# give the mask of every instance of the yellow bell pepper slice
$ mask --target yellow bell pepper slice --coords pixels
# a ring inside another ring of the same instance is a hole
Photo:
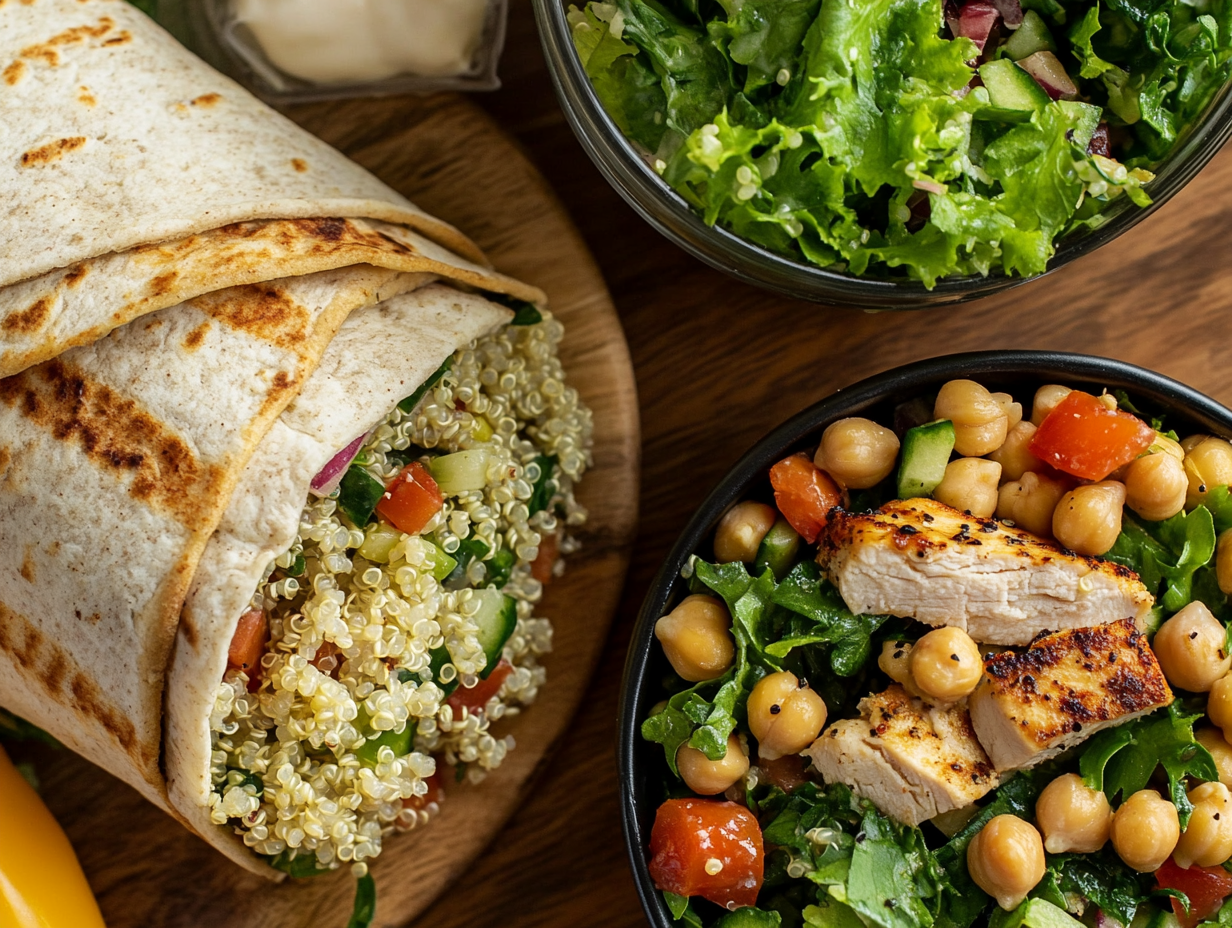
[[[41,799],[16,769],[4,751],[0,748],[0,924],[8,928],[105,928],[99,909],[68,839]]]

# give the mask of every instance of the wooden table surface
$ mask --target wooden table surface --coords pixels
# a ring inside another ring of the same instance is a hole
[[[922,313],[868,314],[785,300],[736,282],[686,255],[645,225],[605,182],[573,138],[551,89],[528,0],[514,0],[502,69],[503,90],[475,98],[523,147],[556,190],[599,262],[626,330],[639,385],[643,433],[642,518],[625,592],[608,645],[581,711],[523,808],[465,876],[465,891],[447,894],[416,922],[434,928],[473,928],[478,925],[611,928],[644,924],[621,838],[615,768],[616,709],[624,657],[635,615],[653,575],[689,515],[745,449],[776,423],[843,386],[897,364],[954,351],[1001,348],[1051,348],[1107,355],[1154,368],[1232,403],[1232,362],[1227,315],[1232,306],[1232,150],[1217,158],[1190,187],[1147,222],[1106,248],[1038,282],[983,302]]]

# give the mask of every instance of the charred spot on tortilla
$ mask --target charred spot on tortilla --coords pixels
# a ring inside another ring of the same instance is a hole
[[[222,480],[222,469],[216,465],[203,468],[188,445],[132,400],[126,399],[104,384],[95,382],[59,358],[0,381],[0,403],[19,409],[25,417],[63,442],[76,441],[89,459],[107,469],[134,474],[129,493],[152,506],[165,510],[184,525],[192,528],[208,515],[202,503]]]
[[[61,59],[57,49],[65,46],[84,43],[87,38],[100,38],[110,32],[114,25],[114,20],[107,15],[99,18],[97,26],[82,26],[72,27],[57,34],[47,41],[29,46],[21,50],[20,56],[27,59],[44,61],[51,67],[59,66]]]
[[[105,730],[114,737],[127,752],[134,753],[137,741],[135,729],[131,721],[106,702],[98,685],[81,669],[73,674],[70,687],[74,702],[77,707],[100,722]]]
[[[97,105],[97,100],[87,86],[83,85],[79,89],[77,98],[80,103],[92,107]]]
[[[170,292],[179,277],[178,271],[172,270],[165,273],[158,275],[151,279],[148,289],[151,294],[155,296],[163,295]]]
[[[308,171],[309,167],[306,161],[301,158],[294,158],[290,160],[294,170],[300,173],[304,173]]]
[[[277,286],[266,284],[253,284],[209,294],[194,301],[194,305],[223,324],[283,348],[293,350],[302,345],[309,332],[311,321],[308,311]]]
[[[67,153],[80,149],[86,145],[87,139],[81,135],[76,137],[63,138],[23,153],[20,160],[21,167],[31,167],[48,164],[58,160]]]
[[[27,309],[12,313],[0,321],[0,331],[7,333],[16,333],[26,335],[32,334],[42,328],[50,317],[52,302],[49,297],[44,296],[38,300]]]
[[[206,336],[212,327],[210,322],[206,321],[192,330],[181,344],[186,351],[192,352],[201,347],[205,340]]]
[[[212,107],[222,100],[222,96],[215,92],[211,92],[202,95],[190,101],[190,105],[207,108]]]
[[[114,37],[104,40],[102,46],[114,46],[124,44],[133,40],[130,31],[123,30]]]
[[[24,550],[22,563],[19,572],[20,576],[29,583],[36,583],[36,570],[33,558],[33,545],[26,545]]]
[[[15,86],[25,73],[26,67],[25,63],[21,60],[17,60],[12,62],[4,68],[2,75],[6,85]]]
[[[66,286],[73,288],[77,287],[90,271],[91,267],[90,262],[82,262],[66,273],[63,279]]]
[[[7,447],[0,447],[0,480],[4,479],[11,464],[12,460],[12,455],[10,451]]]

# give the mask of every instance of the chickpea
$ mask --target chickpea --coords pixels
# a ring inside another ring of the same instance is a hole
[[[1232,747],[1219,729],[1211,726],[1204,726],[1195,731],[1195,740],[1208,750],[1214,760],[1219,776],[1219,781],[1225,785],[1232,787]]]
[[[1023,420],[1010,429],[1002,446],[989,454],[988,458],[1002,465],[1002,481],[1017,481],[1027,472],[1039,472],[1043,467],[1043,463],[1029,451],[1029,444],[1037,430],[1031,422]]]
[[[955,431],[955,449],[961,456],[976,456],[986,454],[998,448],[1004,443],[1008,430],[1008,417],[992,394],[980,384],[969,380],[952,380],[943,385],[935,402],[934,411],[935,418],[952,420]]]
[[[1186,451],[1178,441],[1156,430],[1156,437],[1152,447],[1175,458],[1179,461],[1183,461]]]
[[[737,735],[733,734],[728,737],[725,757],[713,762],[702,751],[683,744],[676,754],[677,767],[683,780],[690,790],[700,795],[715,795],[723,792],[740,780],[749,769],[750,763]]]
[[[1000,489],[996,514],[998,518],[1011,521],[1027,531],[1044,538],[1051,537],[1054,513],[1058,504],[1067,491],[1066,484],[1047,476],[1028,471],[1022,475],[1020,480],[1004,484]]]
[[[815,466],[826,471],[841,486],[851,489],[865,489],[875,486],[891,474],[895,468],[900,442],[893,431],[866,418],[852,417],[837,421],[826,428],[814,459]]]
[[[966,457],[950,462],[946,467],[943,479],[933,491],[933,498],[960,511],[967,511],[975,518],[989,518],[995,513],[998,500],[998,487],[1002,466],[994,461],[973,457]]]
[[[1132,794],[1114,814],[1110,834],[1113,847],[1126,865],[1139,872],[1152,872],[1160,867],[1172,853],[1180,836],[1179,820],[1175,806],[1154,790],[1145,789]]]
[[[964,630],[953,627],[942,627],[929,632],[916,642],[909,655],[909,667],[911,676],[919,690],[934,700],[949,702],[963,698],[972,692],[983,675],[984,662],[976,644]]]
[[[771,674],[758,681],[749,696],[747,707],[749,728],[758,742],[758,754],[760,759],[773,760],[784,755],[798,753],[806,748],[818,737],[827,717],[827,709],[821,697],[792,673],[784,671]]]
[[[1065,494],[1057,505],[1052,522],[1053,535],[1060,544],[1079,554],[1094,556],[1102,555],[1112,548],[1121,531],[1122,511],[1126,496],[1125,486],[1115,481],[1107,480],[1099,483],[1079,486]]]
[[[1151,644],[1165,677],[1172,686],[1193,692],[1206,692],[1232,669],[1232,657],[1226,650],[1227,630],[1202,602],[1194,600],[1161,625]]]
[[[1207,437],[1187,451],[1184,461],[1184,467],[1188,480],[1188,491],[1185,504],[1187,509],[1192,509],[1206,500],[1209,491],[1217,486],[1232,484],[1232,444],[1219,438]]]
[[[1045,870],[1044,848],[1038,831],[1027,822],[1013,815],[1003,814],[994,817],[977,833],[968,846],[967,859],[969,873],[979,887],[995,898],[1001,908],[1008,911],[1016,908],[1043,877]]]
[[[722,518],[716,530],[714,541],[714,551],[716,560],[721,563],[736,562],[750,563],[754,561],[762,541],[776,520],[777,514],[774,508],[766,504],[752,501],[744,501],[733,506]]]
[[[1180,446],[1184,454],[1187,454],[1196,446],[1211,436],[1203,433],[1199,433],[1188,436],[1180,441]]]
[[[1210,687],[1206,711],[1212,723],[1224,731],[1232,731],[1232,675],[1227,675],[1215,681]]]
[[[992,393],[991,395],[1007,418],[1007,430],[1011,431],[1023,420],[1023,409],[1021,403],[1015,402],[1009,393]]]
[[[1216,575],[1219,587],[1226,594],[1232,595],[1232,529],[1227,529],[1219,536],[1216,553]]]
[[[1124,482],[1126,490],[1126,505],[1143,518],[1150,521],[1162,521],[1182,511],[1186,501],[1189,482],[1182,462],[1170,454],[1162,451],[1142,456],[1129,463],[1125,469]]]
[[[1052,410],[1067,396],[1072,392],[1071,388],[1058,385],[1046,385],[1039,388],[1036,393],[1034,399],[1031,420],[1032,424],[1038,427]]]
[[[1069,853],[1095,853],[1108,841],[1113,815],[1110,804],[1102,791],[1090,789],[1077,774],[1069,773],[1055,778],[1041,793],[1036,804],[1036,817],[1038,825],[1044,836],[1044,847],[1050,854]]]
[[[721,676],[731,665],[735,656],[735,648],[730,632],[732,622],[725,605],[715,597],[697,594],[686,597],[670,614],[659,619],[655,627],[655,634],[674,670],[686,681],[699,682]]]
[[[1177,865],[1185,869],[1195,864],[1202,867],[1219,866],[1232,856],[1232,797],[1227,786],[1219,782],[1205,782],[1188,791],[1188,798],[1194,807],[1185,830],[1178,841],[1173,856]]]

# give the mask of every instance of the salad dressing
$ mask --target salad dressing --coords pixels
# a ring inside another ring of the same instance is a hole
[[[482,36],[488,0],[233,0],[232,9],[237,22],[247,26],[271,62],[287,74],[315,83],[376,81],[407,73],[425,76],[455,76],[469,72]]]

